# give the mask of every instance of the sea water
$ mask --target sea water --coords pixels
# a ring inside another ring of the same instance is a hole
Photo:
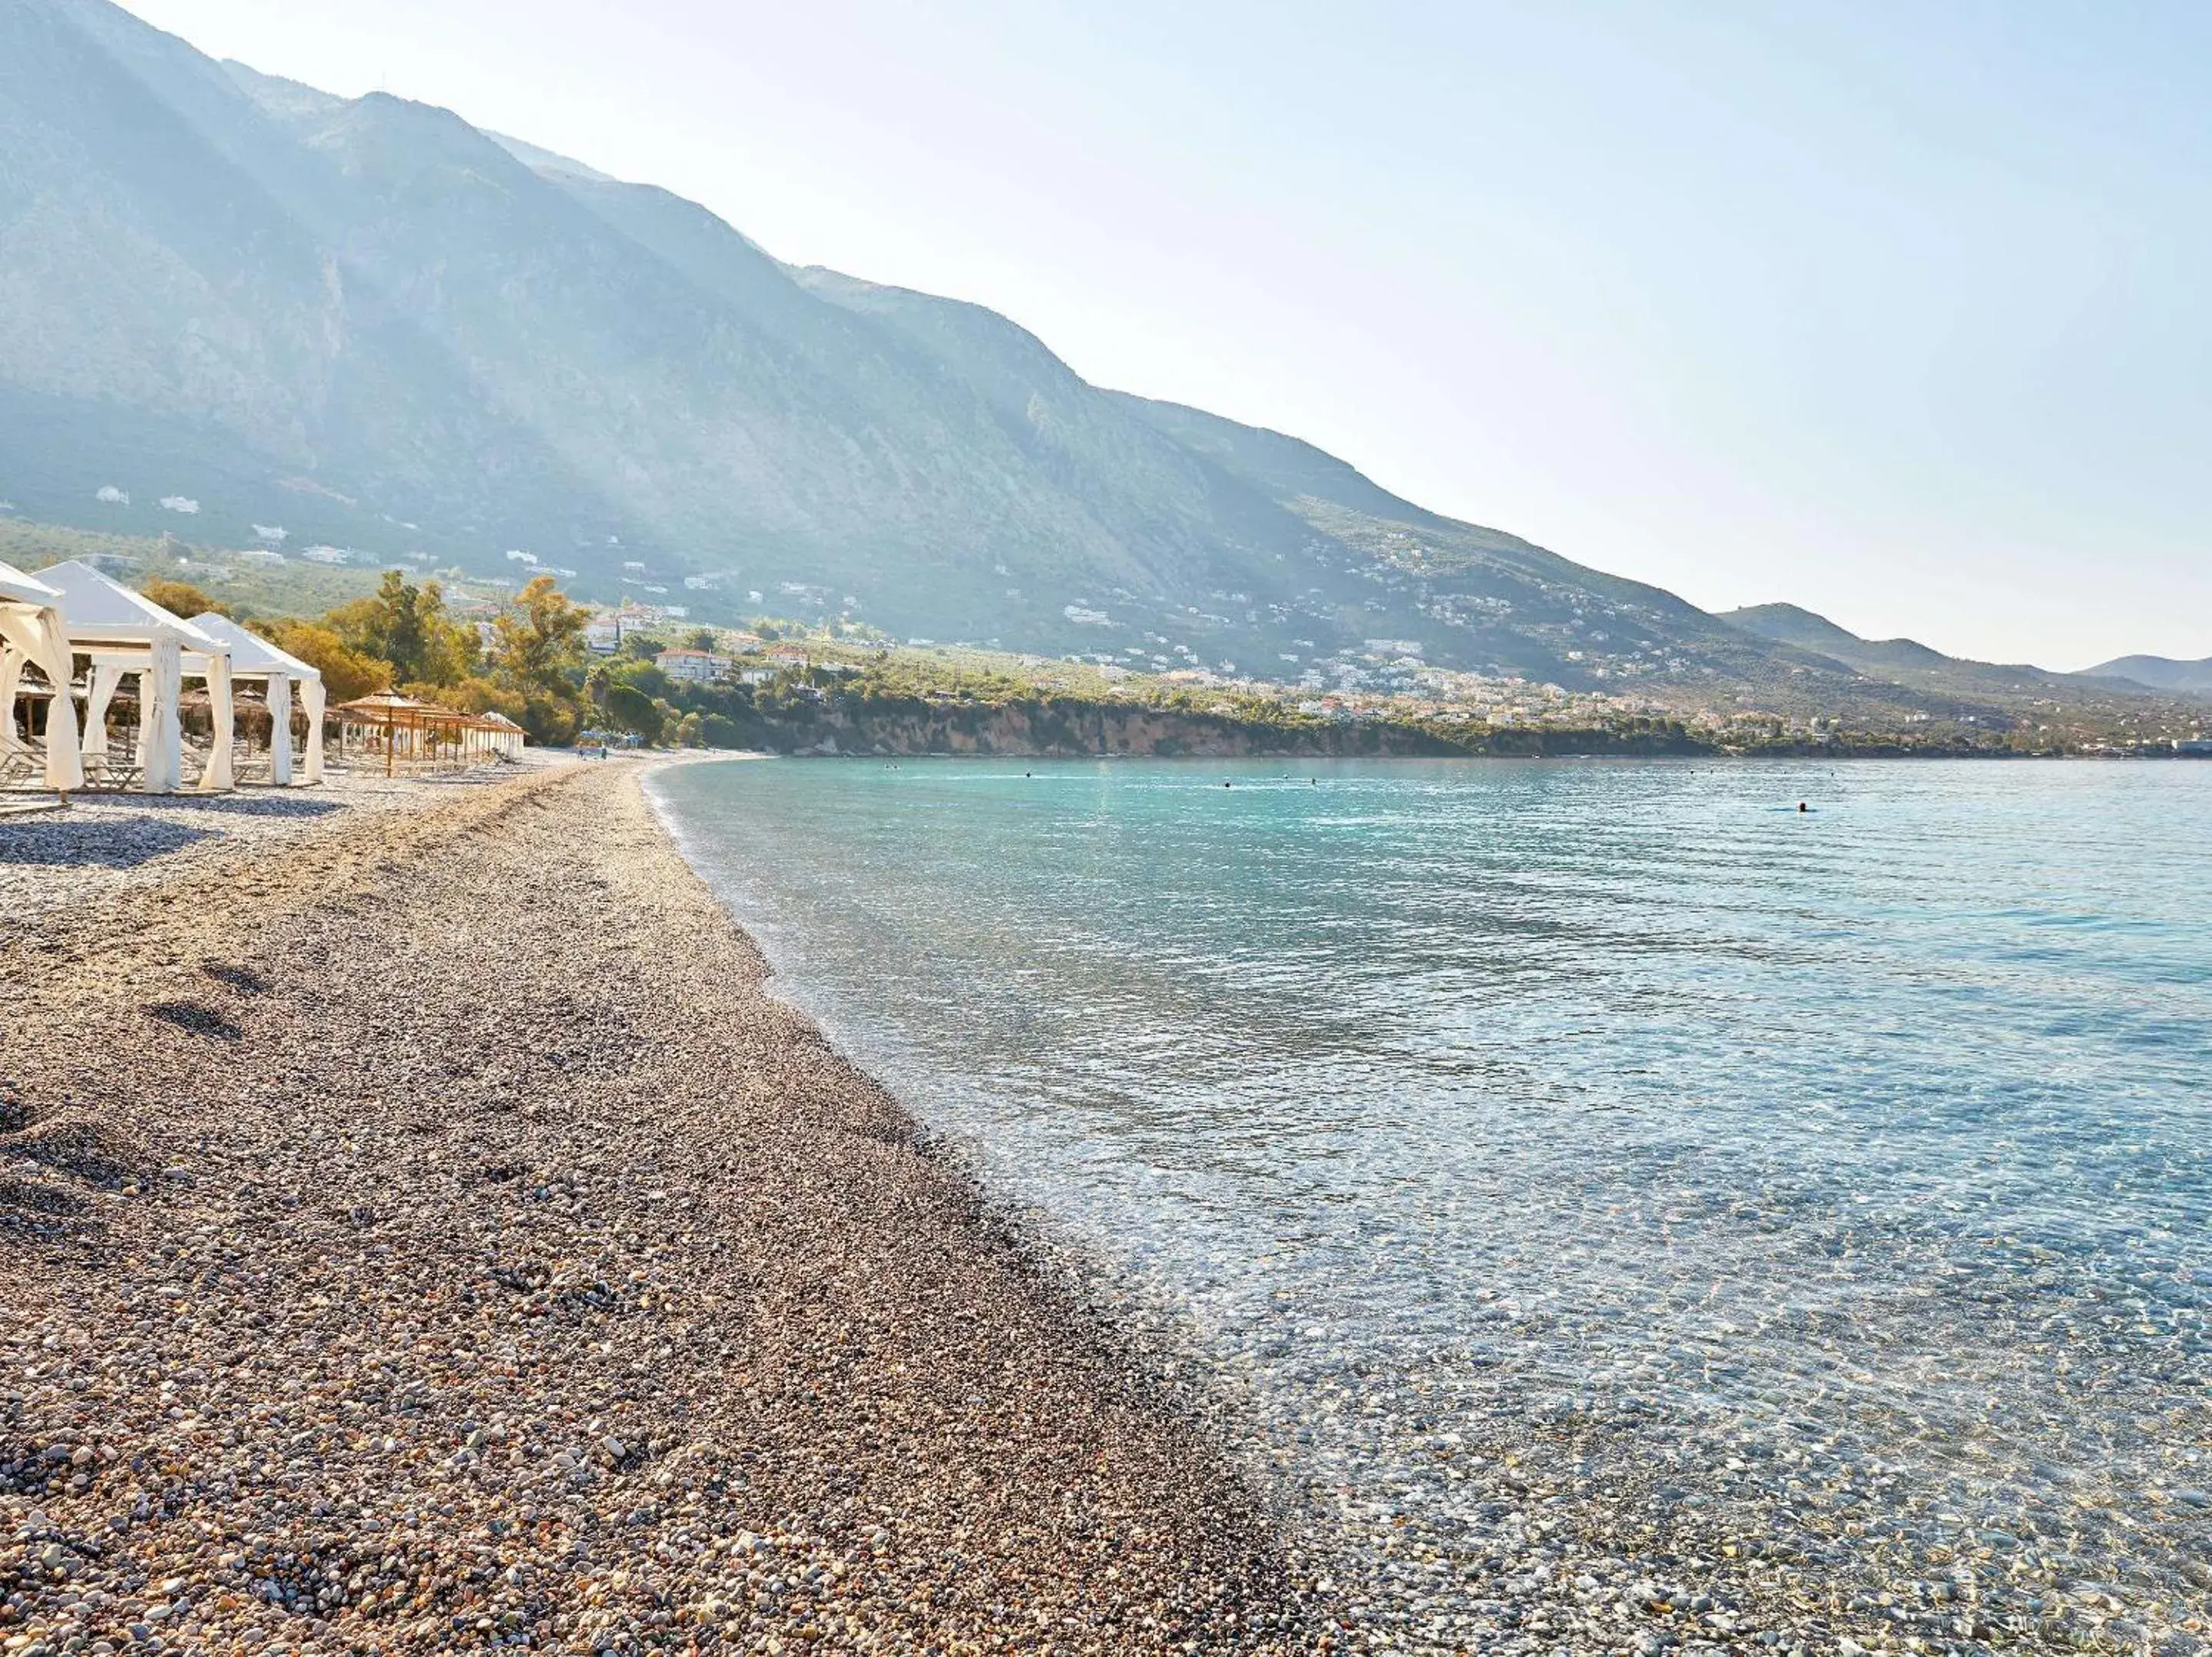
[[[1250,1455],[1347,1557],[1336,1613],[1439,1649],[1515,1625],[1497,1573],[1547,1571],[1609,1602],[1613,1576],[1661,1570],[1793,1643],[1790,1605],[1895,1621],[1939,1646],[2014,1639],[2200,1645],[2212,1551],[2212,764],[1634,762],[1107,762],[764,761],[674,768],[651,785],[689,856],[765,949],[785,991],[1055,1242],[1129,1287],[1130,1317],[1202,1364]]]

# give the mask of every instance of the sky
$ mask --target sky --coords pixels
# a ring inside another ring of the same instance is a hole
[[[1425,507],[1524,535],[1581,562],[1668,587],[1709,610],[1786,598],[1870,637],[1911,636],[1956,654],[2073,669],[2120,654],[2212,655],[2212,8],[2194,0],[130,0],[130,9],[209,52],[347,95],[387,90],[703,203],[780,258],[988,304],[1030,328],[1088,379],[1306,437]]]

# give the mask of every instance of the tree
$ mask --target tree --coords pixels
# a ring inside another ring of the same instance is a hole
[[[629,684],[653,698],[665,698],[672,693],[672,684],[666,673],[655,662],[620,663],[610,671],[611,681]]]
[[[458,682],[434,688],[434,695],[424,695],[423,700],[435,700],[459,710],[472,713],[499,713],[521,725],[527,712],[527,700],[523,693],[481,677],[471,677]],[[410,686],[410,693],[418,688]]]
[[[634,632],[622,640],[621,653],[623,657],[635,659],[651,660],[668,646],[665,640],[658,637]]]
[[[518,689],[554,695],[575,694],[564,676],[581,663],[586,614],[558,590],[550,574],[533,577],[495,623],[495,665]]]
[[[333,629],[311,622],[279,622],[264,627],[264,633],[281,649],[319,670],[329,701],[334,705],[388,688],[396,679],[391,663],[353,650]]]
[[[636,732],[648,744],[659,740],[664,718],[659,708],[647,694],[624,683],[611,686],[606,699],[606,714],[622,729]]]
[[[686,641],[687,647],[699,652],[712,652],[716,649],[717,636],[714,629],[702,628],[691,632]]]
[[[232,612],[204,590],[190,583],[156,577],[148,580],[141,590],[145,598],[185,620],[212,611],[228,616]]]
[[[475,671],[477,651],[472,629],[453,621],[447,610],[441,586],[434,580],[416,587],[397,569],[385,571],[376,594],[338,607],[329,613],[325,622],[353,650],[392,663],[398,678],[441,686],[468,677]]]
[[[572,690],[562,695],[543,693],[526,693],[521,722],[530,740],[541,745],[559,746],[572,742],[583,722],[583,705]]]

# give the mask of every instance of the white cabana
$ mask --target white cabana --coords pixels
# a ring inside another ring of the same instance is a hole
[[[301,781],[312,785],[323,781],[324,762],[322,731],[325,691],[319,671],[220,613],[211,611],[192,617],[191,623],[230,647],[232,679],[260,679],[265,683],[267,704],[271,716],[270,782],[288,786],[294,780],[290,712],[295,687],[308,724],[308,743],[301,757]]]
[[[41,773],[44,786],[64,795],[84,785],[76,711],[72,699],[73,659],[60,611],[63,595],[58,588],[0,561],[0,760],[18,746],[14,724],[14,710],[25,665],[35,666],[51,687]]]
[[[509,761],[520,761],[526,741],[523,727],[504,714],[494,710],[477,716],[481,731],[480,750]]]
[[[104,764],[108,752],[106,708],[126,676],[137,675],[140,723],[137,759],[143,792],[173,792],[182,785],[182,738],[179,715],[184,677],[199,677],[207,686],[214,728],[212,750],[193,787],[198,792],[223,792],[234,787],[231,750],[233,730],[229,649],[223,642],[82,561],[71,561],[41,569],[37,579],[59,592],[63,625],[71,650],[91,660],[85,717],[84,753]]]

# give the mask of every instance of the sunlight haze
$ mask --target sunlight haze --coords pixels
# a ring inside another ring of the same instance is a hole
[[[565,0],[132,0],[132,10],[207,52],[350,96],[380,88],[702,202],[780,258],[990,305],[1033,331],[1088,379],[1303,436],[1425,507],[1521,533],[1584,564],[1662,585],[1711,610],[1786,598],[1870,637],[1912,636],[1955,654],[2073,669],[2126,652],[2211,653],[2212,332],[2203,302],[2212,191],[2212,11],[2185,4],[1415,5],[832,3],[809,7]]]

